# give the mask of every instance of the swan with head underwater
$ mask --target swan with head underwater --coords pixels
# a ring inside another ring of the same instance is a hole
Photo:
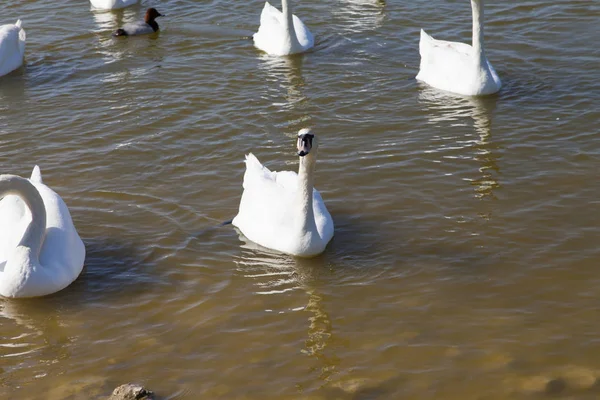
[[[74,226],[68,209],[61,197],[43,183],[39,168],[35,166],[30,180],[13,175],[0,175],[0,296],[13,298],[45,296],[60,291],[72,283],[81,273],[85,257],[85,247]]]
[[[484,9],[483,0],[471,0],[472,14],[472,46],[462,43],[437,40],[428,35],[425,31],[421,29],[421,34],[419,48],[421,57],[420,70],[416,78],[435,88],[467,96],[488,95],[498,92],[501,87],[501,81],[496,72],[486,57],[484,49]]]
[[[290,55],[305,52],[314,46],[314,38],[312,34],[300,19],[292,13],[290,0],[282,0],[282,11],[280,11],[268,2],[266,2],[260,17],[260,25],[258,30],[253,36],[255,47],[271,55],[280,56]]]
[[[132,23],[126,24],[121,28],[116,30],[113,34],[113,36],[130,36],[137,35],[150,34],[158,31],[159,27],[155,19],[162,16],[166,16],[164,14],[160,14],[155,8],[148,8],[145,14],[144,21],[139,21]]]
[[[238,228],[246,238],[264,247],[294,256],[305,257],[315,256],[323,252],[334,233],[333,221],[320,194],[313,186],[318,144],[316,136],[308,129],[301,129],[297,137],[297,146],[299,158],[299,169],[298,174],[292,171],[273,172],[263,166],[253,154],[246,155],[246,170],[243,181],[243,191],[237,215],[231,223]]]
[[[139,3],[140,0],[89,0],[94,8],[107,10],[114,9],[119,9],[123,8]]]
[[[21,20],[17,20],[16,24],[10,24],[0,25],[0,76],[5,75],[20,67],[23,63],[26,40],[26,34],[24,28],[23,30]]]

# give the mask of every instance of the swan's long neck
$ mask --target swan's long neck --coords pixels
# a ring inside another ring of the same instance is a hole
[[[316,149],[314,149],[307,155],[300,158],[298,177],[298,200],[300,216],[300,228],[303,232],[312,231],[316,229],[313,207],[313,199],[314,173],[316,161]]]
[[[300,45],[295,32],[293,21],[293,15],[291,6],[287,0],[282,0],[282,11],[284,18],[284,28],[289,38],[290,42],[292,48],[298,47]]]
[[[42,198],[35,186],[29,180],[13,175],[0,175],[0,199],[7,195],[17,195],[23,200],[31,212],[32,220],[25,232],[19,244],[21,246],[30,247],[32,256],[38,261],[41,248],[44,240],[46,228],[46,213],[44,203]]]
[[[472,33],[472,45],[474,52],[474,57],[476,57],[476,61],[482,65],[486,62],[484,50],[484,11],[483,0],[471,0],[473,22]]]

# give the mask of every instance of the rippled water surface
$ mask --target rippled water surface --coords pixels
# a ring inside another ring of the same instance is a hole
[[[0,79],[0,172],[26,176],[39,163],[46,183],[64,197],[88,251],[84,271],[77,281],[63,292],[46,298],[20,301],[0,300],[0,399],[97,399],[125,381],[142,382],[165,399],[513,399],[553,396],[591,400],[600,397],[600,229],[598,170],[600,166],[600,52],[597,45],[600,3],[576,0],[501,2],[486,5],[487,54],[505,84],[500,94],[482,99],[452,97],[417,83],[419,28],[440,39],[470,41],[471,17],[468,0],[400,1],[338,0],[296,1],[294,10],[312,30],[318,42],[313,52],[290,58],[271,58],[256,50],[248,38],[257,29],[262,1],[150,1],[118,12],[93,12],[86,1],[18,0],[3,4],[0,24],[22,18],[28,35],[25,67]],[[241,192],[244,154],[251,151],[271,169],[297,169],[294,134],[302,127],[312,127],[321,140],[316,182],[336,223],[335,237],[322,256],[304,261],[255,249],[230,226],[216,227],[236,214]],[[116,40],[109,35],[118,25],[137,18],[152,4],[165,14],[158,34]]]

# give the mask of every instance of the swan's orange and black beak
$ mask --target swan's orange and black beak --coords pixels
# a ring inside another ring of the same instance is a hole
[[[298,135],[297,147],[298,151],[298,155],[302,157],[306,156],[310,151],[312,148],[314,135],[311,133],[302,133]]]

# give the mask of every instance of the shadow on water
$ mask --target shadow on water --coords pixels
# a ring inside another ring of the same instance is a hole
[[[73,300],[85,302],[102,301],[112,301],[118,298],[133,298],[137,295],[153,290],[156,286],[164,285],[163,278],[155,275],[154,271],[156,266],[151,249],[142,253],[134,244],[112,239],[97,239],[86,241],[86,258],[84,270],[77,280],[66,289],[45,299],[58,302]]]
[[[345,267],[370,267],[374,265],[373,259],[384,255],[386,250],[382,245],[391,235],[398,238],[399,232],[388,225],[385,216],[373,215],[368,216],[358,215],[342,208],[330,207],[329,211],[333,218],[335,226],[335,233],[324,254],[320,256],[328,262]]]

